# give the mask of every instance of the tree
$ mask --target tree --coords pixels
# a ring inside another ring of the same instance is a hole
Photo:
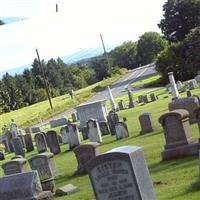
[[[156,70],[161,73],[164,80],[164,81],[168,80],[168,72],[174,72],[174,74],[177,80],[186,80],[189,78],[193,77],[191,72],[185,67],[184,52],[184,47],[182,42],[177,42],[179,43],[174,43],[170,45],[165,49],[161,52],[157,58],[156,63]]]
[[[164,17],[160,22],[158,25],[167,40],[174,42],[181,41],[183,41],[185,37],[189,32],[192,29],[200,25],[200,0],[169,0],[164,4],[163,9],[164,13]]]
[[[185,60],[185,64],[187,69],[191,71],[195,76],[200,69],[200,26],[191,30],[191,32],[187,35],[185,40],[184,41]]]
[[[125,42],[121,45],[117,47],[110,52],[110,55],[112,59],[113,63],[112,65],[115,66],[124,67],[130,69],[135,68],[137,65],[136,59],[137,51],[137,46],[135,42],[129,41],[127,42]]]
[[[167,44],[166,40],[163,39],[159,33],[155,32],[147,32],[143,34],[138,41],[137,48],[137,61],[139,65],[145,65],[154,62],[156,58],[157,54],[165,48]]]

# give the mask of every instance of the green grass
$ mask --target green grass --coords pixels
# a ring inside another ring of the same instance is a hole
[[[134,108],[121,111],[119,113],[120,118],[125,117],[128,119],[127,124],[129,129],[130,137],[117,141],[115,136],[103,136],[103,143],[99,146],[101,154],[116,147],[127,145],[134,145],[142,147],[148,166],[156,194],[158,200],[169,200],[173,199],[180,200],[198,200],[200,196],[199,164],[198,157],[194,156],[170,161],[161,161],[161,153],[165,144],[163,130],[158,121],[159,116],[168,111],[167,105],[171,100],[171,96],[167,94],[164,88],[153,89],[155,93],[155,94],[159,96],[159,100],[145,105],[138,105]],[[69,146],[65,145],[60,146],[63,152],[55,156],[55,161],[60,174],[60,175],[55,178],[56,188],[63,186],[70,183],[79,187],[79,191],[68,196],[53,198],[56,200],[95,200],[88,175],[76,176],[73,175],[77,168],[77,162],[74,153],[67,151]],[[151,133],[139,136],[140,128],[138,117],[143,112],[151,112],[155,126],[155,131]],[[199,138],[199,133],[197,124],[191,125],[193,135],[195,138]],[[140,93],[151,93],[152,89],[134,93],[135,100]],[[26,158],[30,158],[32,156],[37,154],[37,152],[27,153]],[[200,90],[199,88],[192,91],[192,93],[200,95]],[[14,155],[11,154],[6,154],[6,158],[9,159]],[[127,96],[122,98],[127,102]],[[0,175],[4,175],[1,169],[0,171]],[[6,161],[0,161],[0,164],[4,163]]]
[[[131,84],[133,87],[142,87],[140,86],[149,87],[147,86],[152,85],[158,83],[161,79],[161,75],[154,75],[152,76],[151,76],[148,78],[141,80],[139,80]]]
[[[116,75],[112,77],[87,87],[76,91],[74,99],[72,101],[68,94],[53,98],[52,99],[52,103],[54,108],[52,111],[50,108],[49,103],[48,101],[44,101],[18,110],[7,113],[0,115],[0,131],[4,124],[9,124],[11,119],[14,119],[16,123],[20,127],[25,127],[31,124],[37,123],[41,120],[43,120],[51,117],[70,108],[74,107],[79,104],[87,100],[91,97],[95,95],[96,91],[95,92],[95,88],[102,88],[114,82],[120,78],[120,75]]]

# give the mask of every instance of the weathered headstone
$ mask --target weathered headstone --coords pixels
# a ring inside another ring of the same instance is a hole
[[[30,171],[30,169],[28,165],[27,160],[23,158],[16,158],[16,159],[9,161],[3,164],[2,163],[2,168],[4,172],[5,175],[9,175],[18,173],[22,173],[28,171]]]
[[[128,92],[129,104],[129,108],[131,108],[135,107],[135,106],[133,98],[132,93],[128,88]]]
[[[18,136],[18,130],[17,125],[14,120],[15,119],[11,119],[10,128],[11,134],[12,132],[12,137],[14,138]]]
[[[31,130],[32,133],[40,133],[41,131],[40,127],[36,126],[37,127],[32,127]]]
[[[65,127],[61,127],[60,131],[62,139],[62,141],[64,144],[68,144],[68,136],[66,130],[66,128]]]
[[[98,120],[93,119],[89,119],[91,120],[88,120],[87,124],[88,130],[88,135],[90,142],[94,142],[101,143],[102,141],[101,133],[99,125],[100,124],[96,121]]]
[[[186,92],[187,96],[188,97],[192,97],[192,94],[190,90],[189,90]]]
[[[53,154],[48,152],[44,152],[46,153],[39,154],[35,156],[30,159],[29,160],[30,165],[32,170],[37,170],[39,175],[40,180],[42,185],[42,187],[44,191],[49,190],[52,192],[53,192],[55,184],[54,181],[54,169],[53,171],[54,165],[52,160],[53,158]]]
[[[12,133],[8,130],[6,130],[5,135],[6,139],[6,143],[9,154],[11,152],[14,152],[14,148],[12,142]]]
[[[100,129],[102,134],[102,136],[111,134],[109,126],[107,122],[105,121],[100,121],[99,124]]]
[[[173,101],[169,103],[168,108],[169,106],[169,111],[172,111],[178,109],[186,109],[189,113],[189,122],[192,123],[196,122],[196,119],[194,111],[198,108],[200,107],[200,102],[199,97],[194,95],[194,96],[187,98],[189,97],[185,98],[180,98]]]
[[[72,120],[72,122],[77,122],[78,119],[77,114],[76,112],[75,112],[71,114]]]
[[[35,136],[35,141],[38,153],[42,153],[47,151],[48,149],[47,148],[47,144],[46,139],[43,133],[36,133]]]
[[[143,95],[143,103],[145,104],[149,103],[148,96],[147,95]]]
[[[200,147],[200,145],[197,140],[193,139],[190,126],[189,123],[189,115],[188,111],[183,109],[178,109],[180,110],[176,110],[166,113],[159,118],[159,121],[163,127],[166,142],[165,149],[162,153],[162,159],[165,160],[171,159],[173,158],[177,158],[190,155],[197,155]]]
[[[50,199],[53,195],[51,192],[47,191],[43,192],[37,171],[30,171],[32,172],[28,172],[10,175],[2,177],[0,177],[0,186],[1,184],[0,191],[0,200],[45,200]]]
[[[128,128],[126,124],[123,122],[119,122],[115,125],[116,135],[117,140],[118,139],[122,139],[129,136]]]
[[[24,135],[19,134],[18,137],[18,139],[19,137],[23,146],[24,149],[25,147],[25,140]]]
[[[92,186],[97,200],[114,200],[118,199],[123,200],[156,200],[155,194],[153,190],[153,186],[146,163],[144,157],[142,149],[140,147],[132,146],[125,146],[123,147],[119,147],[99,156],[98,156],[89,163],[88,168],[89,175]]]
[[[115,125],[119,122],[119,118],[117,113],[113,111],[110,111],[108,115],[108,123],[110,128],[111,134],[111,135],[115,135],[116,134]]]
[[[68,184],[62,187],[57,189],[55,193],[56,196],[60,196],[69,195],[70,194],[78,191],[78,187],[75,186],[71,184]]]
[[[68,134],[68,139],[69,149],[71,150],[76,147],[80,145],[81,142],[78,128],[76,124],[69,123],[65,128],[66,128],[67,136]]]
[[[50,152],[54,154],[55,155],[60,153],[61,151],[59,144],[59,143],[56,131],[50,130],[52,131],[49,131],[46,133],[47,137],[47,143],[49,144]]]
[[[138,97],[138,103],[142,103],[143,101],[143,96],[141,95],[139,96]]]
[[[75,174],[82,174],[87,172],[87,167],[88,163],[98,155],[99,155],[99,152],[97,147],[99,146],[99,143],[94,143],[90,142],[92,143],[83,144],[73,149],[74,152],[77,160],[78,165],[77,168],[77,172],[76,170]]]
[[[0,152],[0,161],[3,160],[5,160],[5,156],[3,152]]]
[[[31,134],[31,128],[30,127],[26,127],[25,130],[26,135],[27,134]]]
[[[63,126],[67,124],[67,119],[63,117],[63,118],[52,120],[51,119],[50,124],[51,128],[54,128],[59,126]]]
[[[126,109],[126,105],[124,101],[122,100],[120,100],[118,104],[119,110],[125,110]]]
[[[154,131],[154,126],[152,117],[150,113],[144,112],[146,113],[142,113],[139,117],[139,120],[141,128],[141,132],[139,133],[143,134],[145,133],[149,133],[153,131]]]
[[[88,138],[88,130],[87,126],[80,128],[80,130],[82,134],[83,140],[87,140]]]
[[[190,90],[194,89],[198,87],[198,84],[196,80],[194,79],[190,80],[187,82],[188,87]]]
[[[151,93],[150,96],[151,102],[158,100],[157,99],[156,95],[153,93]]]
[[[184,92],[185,90],[183,83],[181,81],[177,81],[176,85],[179,92]]]
[[[171,88],[172,99],[176,99],[179,98],[179,94],[176,83],[174,77],[173,72],[169,72],[168,74]]]
[[[27,152],[30,152],[34,150],[34,147],[31,134],[29,133],[28,133],[24,136],[26,148]]]
[[[20,155],[24,157],[25,157],[25,151],[24,151],[22,143],[20,138],[18,137],[14,138],[13,137],[12,142],[15,154],[16,155]]]
[[[197,83],[200,83],[200,75],[199,73],[196,77],[195,75],[195,79]]]

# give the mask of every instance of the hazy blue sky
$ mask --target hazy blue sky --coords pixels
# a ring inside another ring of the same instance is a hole
[[[9,17],[30,18],[22,21],[0,26],[0,65],[1,63],[0,71],[18,67],[32,63],[36,56],[35,52],[35,48],[38,48],[40,53],[41,58],[48,59],[52,57],[64,56],[86,48],[97,47],[101,46],[99,35],[100,33],[103,35],[106,45],[120,44],[125,41],[130,40],[136,41],[140,35],[147,31],[155,31],[160,32],[157,26],[163,14],[162,7],[166,0],[81,0],[0,0],[0,18]],[[55,6],[57,2],[59,6],[59,12],[55,14]]]

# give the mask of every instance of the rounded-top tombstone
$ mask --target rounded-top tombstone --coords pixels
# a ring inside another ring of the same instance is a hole
[[[153,129],[154,126],[152,117],[150,113],[146,112],[144,113],[143,113],[139,116],[139,120],[141,128],[141,132],[139,133],[143,134],[145,133],[149,133],[153,131],[154,131],[154,127]]]
[[[49,131],[46,133],[47,137],[47,142],[48,142],[51,153],[53,153],[55,155],[60,153],[61,151],[57,135],[56,131],[50,130],[52,131]]]
[[[143,152],[141,148],[136,146],[124,146],[122,147],[116,148],[104,154],[98,156],[89,163],[88,168],[89,175],[92,186],[97,200],[114,200],[119,199],[142,200],[156,200],[155,194],[153,190],[153,186],[146,163],[144,157]]]
[[[43,133],[36,133],[35,136],[35,141],[38,152],[38,153],[42,153],[47,151],[47,144],[46,139]]]

